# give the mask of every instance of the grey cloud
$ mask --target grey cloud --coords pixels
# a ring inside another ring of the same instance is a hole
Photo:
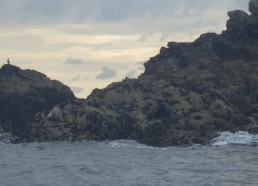
[[[114,22],[143,17],[147,19],[158,18],[158,17],[168,19],[173,18],[178,15],[181,16],[187,16],[209,14],[209,12],[221,10],[224,12],[231,9],[242,9],[247,10],[248,2],[250,0],[215,0],[217,1],[210,0],[206,1],[202,0],[196,0],[192,1],[186,0],[159,0],[161,1],[153,0],[89,0],[85,1],[81,0],[64,0],[60,1],[46,0],[42,1],[28,0],[14,0],[10,1],[4,0],[0,0],[0,19],[1,23],[12,24],[17,24],[17,23],[25,25],[32,24],[42,25],[43,24],[53,24],[67,22],[77,23],[92,22]]]
[[[140,70],[144,71],[145,69],[146,68],[142,65],[143,66],[138,67],[138,70]]]
[[[70,87],[74,93],[81,93],[85,90],[83,88],[79,87],[74,87],[72,86]]]
[[[146,32],[148,33],[144,33],[138,40],[140,42],[146,42],[148,38],[149,37],[153,35],[153,32]]]
[[[66,59],[65,64],[78,65],[84,64],[82,63],[85,62],[81,59],[75,59],[71,57],[70,57]]]
[[[142,71],[146,70],[145,69],[143,64],[146,62],[144,61],[139,61],[141,62],[137,62],[136,65],[139,67],[137,69]]]
[[[98,75],[95,77],[98,79],[108,79],[116,76],[116,71],[113,70],[107,67],[102,67],[102,72]]]
[[[131,78],[136,78],[136,70],[131,70],[131,71],[127,73],[126,77]]]
[[[160,42],[162,42],[168,40],[169,36],[169,34],[167,33],[163,33],[160,38]]]

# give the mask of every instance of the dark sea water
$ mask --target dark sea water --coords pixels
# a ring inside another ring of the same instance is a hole
[[[157,148],[145,146],[133,141],[127,141],[123,140],[119,141],[91,142],[86,141],[80,142],[62,142],[40,143],[12,144],[0,144],[0,186],[160,186],[214,186],[244,186],[242,185],[254,186],[258,186],[258,144],[244,141],[249,139],[245,136],[242,140],[243,144],[227,144],[220,139],[212,145],[208,146],[199,146],[163,148]]]

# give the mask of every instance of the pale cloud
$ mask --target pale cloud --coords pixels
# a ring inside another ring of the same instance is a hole
[[[76,81],[80,80],[80,75],[78,75],[72,78],[71,77],[71,81]]]

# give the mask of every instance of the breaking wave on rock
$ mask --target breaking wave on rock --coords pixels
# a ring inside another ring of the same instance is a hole
[[[221,135],[212,140],[212,145],[216,145],[218,146],[222,145],[235,144],[258,144],[258,135],[251,135],[250,133],[242,131],[239,131],[234,133],[228,132],[223,132],[219,134]]]

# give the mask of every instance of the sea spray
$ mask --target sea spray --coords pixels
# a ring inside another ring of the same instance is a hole
[[[212,145],[220,145],[237,144],[247,144],[258,143],[258,135],[251,135],[250,133],[242,131],[239,131],[234,133],[228,132],[223,132],[219,134],[221,135],[212,140]]]

